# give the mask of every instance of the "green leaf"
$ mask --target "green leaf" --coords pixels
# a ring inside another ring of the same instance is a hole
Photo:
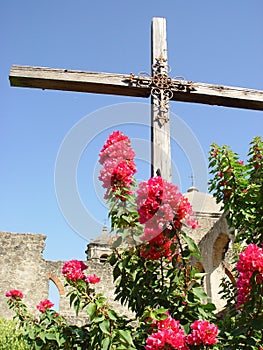
[[[106,350],[110,349],[111,342],[111,338],[109,337],[105,338],[102,340],[102,350]]]
[[[110,321],[107,319],[105,319],[101,324],[100,322],[99,326],[102,332],[109,335],[110,333]]]
[[[70,306],[72,306],[73,302],[76,297],[76,296],[73,292],[70,296]]]
[[[104,315],[100,315],[95,317],[94,317],[92,321],[95,323],[99,323],[103,321],[105,318],[105,316]]]
[[[132,338],[130,333],[131,332],[127,330],[123,331],[125,330],[119,330],[118,332],[120,336],[120,340],[124,340],[127,344],[132,345],[133,343]]]
[[[112,310],[108,310],[108,315],[110,319],[115,321],[116,319],[117,321],[117,316],[116,312]]]
[[[90,303],[87,307],[87,312],[91,320],[92,320],[92,319],[94,316],[94,314],[96,310],[96,304],[94,303]]]
[[[210,311],[214,311],[216,310],[216,306],[212,303],[205,303],[207,304],[203,304],[202,307],[204,310]]]
[[[201,287],[194,287],[190,290],[192,290],[193,294],[199,298],[200,299],[206,299],[207,297],[206,293],[204,291]]]
[[[184,239],[187,244],[189,251],[195,255],[196,257],[201,258],[200,251],[198,247],[195,243],[193,239],[188,236],[183,232],[181,233]]]
[[[121,236],[117,238],[118,239],[114,241],[112,245],[113,249],[115,249],[121,245],[122,241],[122,237]]]
[[[46,339],[51,340],[57,340],[56,333],[45,333],[45,335]],[[41,335],[39,335],[41,339],[42,339]]]
[[[41,340],[42,340],[45,344],[46,340],[47,336],[46,338],[46,333],[42,332],[41,331],[38,335]]]

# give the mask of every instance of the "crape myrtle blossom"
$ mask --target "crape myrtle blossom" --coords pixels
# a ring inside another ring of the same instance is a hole
[[[161,258],[162,257],[170,259],[173,255],[172,244],[176,244],[176,238],[174,237],[171,239],[164,234],[166,233],[161,233],[149,241],[147,245],[140,250],[140,256],[146,259],[153,260],[157,260]]]
[[[9,297],[14,300],[19,300],[23,299],[24,295],[23,295],[22,291],[14,289],[15,290],[10,290],[5,293],[5,296],[8,297]]]
[[[166,319],[158,321],[153,320],[151,326],[155,331],[147,338],[145,350],[159,350],[170,349],[189,350],[188,345],[193,346],[201,346],[203,345],[208,346],[213,345],[217,343],[218,327],[215,325],[205,320],[197,320],[189,326],[192,330],[191,334],[185,335],[184,331],[180,324],[180,322],[174,319],[168,314],[168,316]]]
[[[145,350],[159,350],[170,349],[187,350],[189,349],[186,342],[186,337],[183,329],[181,326],[179,321],[175,320],[169,315],[166,319],[158,321],[153,322],[154,326],[158,329],[147,338],[146,343]]]
[[[101,279],[99,279],[101,278],[95,275],[97,274],[92,274],[94,275],[90,275],[86,277],[85,281],[86,283],[95,284],[99,283]]]
[[[182,227],[183,222],[185,222],[187,226],[194,228],[198,228],[198,222],[193,216],[194,214],[191,206],[187,198],[186,198],[178,191],[178,187],[165,181],[159,176],[150,179],[139,184],[139,187],[137,191],[137,209],[140,217],[139,219],[140,223],[145,224],[144,235],[142,238],[143,241],[147,241],[155,237],[162,232],[172,224],[174,228],[178,229]]]
[[[136,156],[133,150],[130,146],[130,141],[129,137],[123,134],[122,132],[118,131],[114,131],[108,138],[104,145],[99,154],[100,159],[99,161],[103,166],[103,163],[109,159],[116,158],[132,159]]]
[[[141,224],[144,224],[144,234],[140,237],[142,242],[149,242],[145,249],[141,249],[141,256],[153,260],[158,259],[162,256],[167,257],[172,257],[172,251],[171,246],[176,243],[176,239],[172,232],[181,228],[183,223],[192,228],[198,228],[198,221],[193,217],[194,213],[188,199],[181,194],[176,186],[163,180],[159,175],[141,183],[137,191],[137,210],[139,214],[139,220]]]
[[[82,261],[75,260],[71,260],[63,264],[62,271],[62,273],[66,279],[67,279],[70,281],[75,282],[79,280],[84,280],[86,277],[84,273],[82,272],[88,268],[89,267],[82,262]]]
[[[101,279],[95,274],[90,275],[86,276],[83,271],[84,271],[89,267],[81,261],[75,260],[71,260],[63,264],[62,271],[62,273],[67,280],[71,282],[83,281],[87,284],[95,284],[99,283]]]
[[[108,138],[101,151],[100,152],[99,157],[100,157],[99,161],[103,166],[100,172],[99,180],[103,182],[103,187],[107,189],[105,196],[105,199],[107,199],[111,190],[113,192],[118,192],[117,196],[123,201],[126,201],[125,195],[132,193],[130,188],[133,183],[133,176],[136,172],[136,166],[134,162],[135,153],[134,152],[130,145],[130,139],[120,131],[114,131]]]
[[[258,247],[256,244],[249,244],[245,250],[239,254],[239,260],[236,266],[237,271],[239,272],[239,276],[237,282],[238,291],[237,304],[237,308],[241,307],[245,303],[250,300],[249,294],[252,290],[250,282],[251,276],[252,278],[253,273],[257,272],[256,279],[256,284],[262,284],[263,288],[263,248]]]
[[[47,311],[46,310],[51,308],[55,305],[52,302],[47,299],[46,299],[42,301],[40,301],[40,303],[36,306],[39,311],[43,313]]]
[[[215,325],[204,320],[197,320],[189,327],[192,329],[192,333],[187,336],[187,343],[190,345],[197,345],[195,346],[204,345],[212,345],[217,343],[218,341],[216,337],[217,337],[218,333],[218,327]]]

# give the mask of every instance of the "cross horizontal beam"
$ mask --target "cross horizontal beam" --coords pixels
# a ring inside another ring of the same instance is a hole
[[[134,85],[131,80],[131,75],[93,72],[70,70],[14,65],[11,69],[9,77],[11,86],[46,89],[70,91],[104,94],[108,94],[139,97],[150,97],[151,91],[149,86],[142,86]],[[263,110],[263,91],[243,88],[202,83],[191,83],[191,91],[172,88],[173,96],[171,100],[222,106],[256,110]]]
[[[33,88],[47,89],[69,91],[92,93],[130,96],[139,97],[150,97],[150,89],[140,88],[131,86],[128,82],[130,75],[117,74],[93,72],[47,68],[43,67],[19,66],[14,65],[11,69],[9,77],[11,86]]]

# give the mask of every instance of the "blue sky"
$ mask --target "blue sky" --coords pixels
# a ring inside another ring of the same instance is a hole
[[[144,127],[149,121],[146,104],[139,107],[140,111],[145,109],[145,116],[140,117],[143,125],[139,128],[135,113],[130,103],[140,106],[150,101],[135,98],[28,89],[9,87],[8,74],[12,64],[27,65],[104,72],[124,73],[150,71],[150,30],[152,17],[165,17],[167,21],[168,49],[169,64],[172,68],[171,76],[182,76],[193,81],[236,86],[263,90],[263,29],[263,4],[261,0],[247,1],[184,1],[170,0],[134,1],[38,0],[11,0],[2,3],[0,15],[1,49],[0,83],[1,133],[0,143],[1,175],[0,189],[1,193],[0,231],[43,233],[47,235],[45,258],[53,260],[84,259],[87,241],[99,234],[107,214],[101,191],[95,179],[98,172],[98,153],[108,133],[122,123],[121,113],[123,113],[123,125],[118,126],[132,138],[148,140],[148,129]],[[244,159],[250,142],[255,135],[262,135],[263,125],[263,112],[172,102],[171,111],[176,117],[171,121],[175,131],[184,129],[192,133],[188,144],[174,145],[172,157],[177,171],[177,177],[183,192],[191,185],[191,163],[195,161],[186,155],[186,149],[197,142],[206,159],[210,143],[229,144]],[[75,174],[80,201],[88,214],[86,220],[72,201],[67,209],[72,212],[74,223],[80,220],[87,231],[79,233],[62,210],[56,194],[59,185],[68,196],[68,174]],[[65,151],[63,140],[74,134],[76,144],[70,144],[67,160],[73,155],[77,169],[67,169],[67,163],[61,168],[56,168],[58,156]],[[148,177],[148,165],[141,161],[138,178]],[[196,183],[202,190],[206,190],[201,178],[197,178]],[[77,149],[77,141],[84,136],[83,148]],[[85,139],[85,131],[94,130],[94,136]],[[54,179],[55,169],[59,170],[58,185]],[[112,116],[116,109],[119,114],[117,121]],[[88,221],[91,215],[93,219],[92,224]]]

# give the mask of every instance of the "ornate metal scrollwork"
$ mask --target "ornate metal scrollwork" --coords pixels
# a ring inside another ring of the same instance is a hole
[[[152,67],[153,72],[153,76],[146,72],[140,72],[136,77],[132,72],[130,75],[129,82],[132,86],[134,84],[139,87],[147,87],[151,88],[151,94],[154,98],[154,107],[157,111],[156,115],[158,120],[161,125],[168,121],[169,102],[173,96],[173,90],[178,90],[188,92],[194,91],[193,83],[191,81],[187,81],[182,77],[169,78],[169,74],[170,68],[167,63],[167,60],[161,56],[156,59],[156,63]]]

